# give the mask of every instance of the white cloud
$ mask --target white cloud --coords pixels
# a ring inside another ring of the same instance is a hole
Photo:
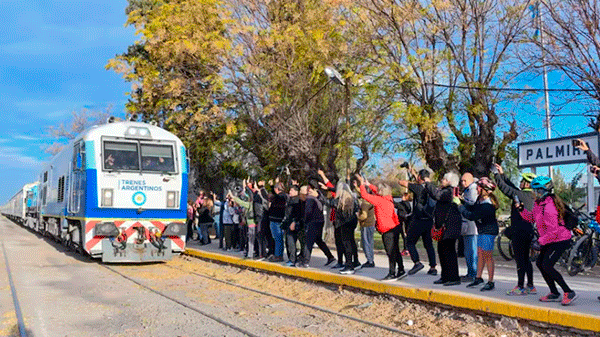
[[[0,166],[4,168],[31,169],[40,168],[43,162],[40,159],[29,156],[24,153],[23,149],[18,147],[4,146],[0,146]]]
[[[26,135],[22,135],[18,134],[19,135],[14,135],[13,138],[17,140],[34,141],[40,141],[43,139],[40,137]]]

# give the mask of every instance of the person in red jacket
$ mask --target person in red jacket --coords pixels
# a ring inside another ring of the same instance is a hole
[[[389,274],[383,278],[382,281],[393,281],[402,279],[407,275],[404,269],[402,257],[399,248],[399,239],[401,228],[398,217],[395,211],[390,187],[385,184],[380,184],[378,189],[372,185],[368,187],[377,194],[371,194],[367,192],[367,187],[362,176],[357,173],[356,177],[360,185],[361,198],[373,205],[376,219],[376,228],[382,235],[384,245],[389,261]],[[354,181],[355,187],[359,187],[356,181]]]

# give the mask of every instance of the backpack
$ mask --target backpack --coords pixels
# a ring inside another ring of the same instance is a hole
[[[579,222],[579,218],[575,212],[569,205],[565,205],[565,211],[563,215],[563,226],[570,230],[572,230],[576,228]]]
[[[437,201],[434,199],[427,193],[426,199],[427,199],[423,209],[423,215],[425,215],[427,219],[433,219],[434,217],[434,213]]]

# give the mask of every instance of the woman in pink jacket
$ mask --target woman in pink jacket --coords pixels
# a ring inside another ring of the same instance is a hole
[[[558,260],[564,252],[571,244],[571,231],[564,226],[563,215],[565,211],[565,206],[561,199],[553,193],[553,185],[550,177],[539,176],[531,181],[531,186],[536,196],[534,206],[532,212],[522,208],[519,204],[521,216],[527,221],[535,224],[539,234],[539,242],[541,246],[540,254],[536,262],[539,269],[550,290],[549,294],[539,299],[543,302],[561,302],[562,305],[570,305],[577,297],[574,291],[567,285],[562,276],[554,267]],[[560,286],[564,293],[562,302],[556,284]]]

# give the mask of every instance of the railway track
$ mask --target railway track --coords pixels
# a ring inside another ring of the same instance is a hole
[[[330,315],[336,316],[343,319],[353,321],[367,326],[384,330],[400,335],[415,337],[421,337],[421,335],[408,331],[366,320],[341,313],[318,306],[295,300],[294,299],[265,292],[260,290],[223,280],[196,272],[186,270],[167,264],[165,267],[187,274],[234,288],[240,289],[264,296],[277,299],[282,301]],[[214,315],[191,304],[176,298],[162,291],[157,290],[146,284],[131,277],[108,265],[100,265],[103,267],[125,279],[153,293],[213,320],[231,329],[239,332],[245,335],[253,337],[258,335],[240,327],[232,323],[219,318]]]

